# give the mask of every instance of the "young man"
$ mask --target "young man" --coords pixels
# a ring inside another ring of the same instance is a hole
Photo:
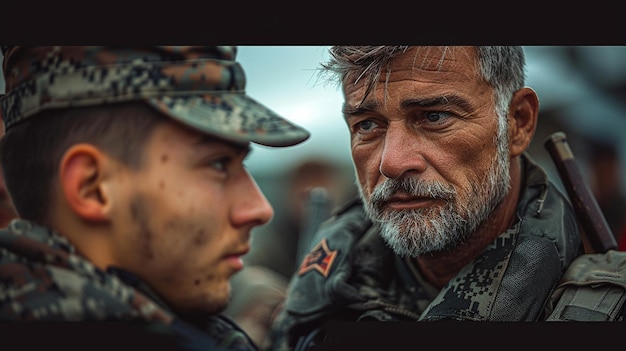
[[[47,47],[3,47],[6,94],[1,101],[6,132],[1,141],[0,159],[6,183],[20,217],[0,232],[0,317],[1,321],[123,321],[156,335],[173,335],[180,348],[256,350],[245,332],[219,313],[227,306],[231,290],[229,279],[243,267],[242,257],[250,250],[250,229],[269,221],[274,211],[244,166],[251,142],[278,147],[294,145],[306,140],[310,133],[280,117],[245,94],[244,69],[235,61],[236,47]],[[120,342],[107,337],[96,343]],[[82,334],[75,330],[71,339]]]
[[[329,336],[323,326],[326,321],[530,321],[545,320],[553,307],[552,295],[568,266],[583,252],[575,215],[567,199],[549,180],[545,172],[525,152],[534,136],[540,103],[534,90],[524,86],[525,57],[521,47],[332,47],[330,61],[322,65],[342,86],[345,99],[343,113],[351,135],[351,150],[356,172],[360,198],[346,206],[320,227],[309,253],[292,279],[285,307],[276,319],[272,338],[274,350],[302,350],[340,338],[340,332]],[[572,308],[559,315],[559,319],[576,320],[577,310]],[[596,311],[594,318],[617,318],[612,311]],[[375,332],[377,339],[390,341],[394,338]],[[361,340],[369,334],[356,332]]]

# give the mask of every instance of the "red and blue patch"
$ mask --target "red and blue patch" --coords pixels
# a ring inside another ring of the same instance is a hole
[[[305,256],[297,274],[301,276],[310,271],[318,271],[323,277],[327,277],[338,252],[337,250],[330,251],[326,238],[323,239]]]

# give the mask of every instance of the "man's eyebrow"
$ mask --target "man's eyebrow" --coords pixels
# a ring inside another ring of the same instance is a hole
[[[342,108],[342,112],[345,117],[356,116],[363,114],[369,111],[376,111],[380,107],[380,103],[376,101],[366,101],[358,106],[354,107],[344,102]]]
[[[464,110],[471,110],[472,106],[467,100],[457,95],[443,95],[430,98],[411,99],[407,99],[401,102],[401,108],[406,109],[411,108],[416,106],[421,107],[425,107],[444,106],[448,105],[457,106]]]
[[[406,99],[401,102],[401,108],[405,110],[416,107],[453,106],[457,106],[464,110],[468,111],[472,109],[472,105],[465,99],[457,95],[450,94],[448,95],[444,95],[428,98],[424,98]],[[356,107],[351,106],[346,103],[343,104],[342,111],[343,115],[347,118],[353,116],[357,116],[372,111],[377,111],[381,105],[378,101],[367,101]]]

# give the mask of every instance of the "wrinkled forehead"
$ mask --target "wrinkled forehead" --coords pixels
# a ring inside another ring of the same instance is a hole
[[[479,79],[477,48],[469,46],[414,46],[405,51],[399,52],[392,57],[389,62],[380,64],[378,75],[375,75],[376,71],[370,67],[352,72],[346,76],[343,83],[344,93],[349,94],[364,89],[371,93],[373,89],[380,88],[381,83],[386,87],[389,82],[408,80],[425,81],[438,81],[445,80],[454,81]]]
[[[467,46],[417,46],[412,48],[392,59],[390,68],[391,70],[400,68],[407,69],[430,71],[446,71],[457,70],[460,68],[466,68],[475,66],[477,54],[475,47]]]
[[[407,71],[413,74],[420,74],[420,72],[436,72],[440,73],[451,72],[460,72],[464,71],[476,73],[477,63],[477,52],[475,47],[469,46],[414,46],[403,52],[400,52],[392,58],[390,62],[382,70],[378,81],[386,81],[392,75]]]

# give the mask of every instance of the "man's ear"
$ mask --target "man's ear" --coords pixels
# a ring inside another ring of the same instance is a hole
[[[528,87],[524,87],[515,93],[511,101],[509,112],[509,127],[510,157],[516,157],[523,153],[529,146],[533,138],[536,129],[539,109],[539,101],[537,95],[534,90]]]
[[[60,164],[59,174],[62,192],[69,207],[80,217],[86,220],[93,221],[105,221],[107,217],[105,209],[107,205],[108,197],[104,190],[103,182],[104,168],[108,160],[108,156],[91,144],[81,143],[71,146],[64,154]]]

